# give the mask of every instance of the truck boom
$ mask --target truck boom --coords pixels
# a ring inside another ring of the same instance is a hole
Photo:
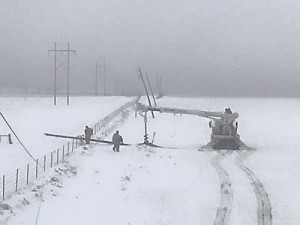
[[[168,113],[177,114],[194,115],[211,119],[212,121],[209,122],[209,125],[212,130],[211,137],[211,141],[207,144],[208,148],[219,149],[228,149],[237,150],[244,146],[240,139],[240,137],[237,133],[238,124],[235,120],[239,117],[239,113],[232,113],[230,108],[226,108],[224,112],[217,112],[205,111],[193,109],[186,109],[166,107],[159,107],[145,106],[140,104],[136,107],[138,111],[142,111],[146,113],[149,111],[153,112]]]

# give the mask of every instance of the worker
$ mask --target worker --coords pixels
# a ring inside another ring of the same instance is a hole
[[[232,114],[232,112],[230,108],[226,108],[225,111],[226,114]]]
[[[87,145],[88,144],[90,143],[91,137],[93,134],[93,129],[87,126],[86,126],[84,131],[85,135],[85,139]]]
[[[113,150],[119,152],[120,147],[120,143],[124,142],[123,141],[123,138],[119,135],[119,131],[117,130],[113,135],[112,139],[113,145]]]

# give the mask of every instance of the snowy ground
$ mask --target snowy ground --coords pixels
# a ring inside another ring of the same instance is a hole
[[[61,97],[57,99],[57,106],[53,107],[53,98],[45,97],[0,97],[0,102],[1,108],[0,110],[25,146],[36,159],[46,154],[63,145],[67,141],[64,139],[55,139],[44,136],[44,133],[50,133],[70,135],[78,135],[83,134],[86,125],[90,126],[94,124],[122,105],[132,100],[132,98],[118,97],[71,97],[71,104],[67,106],[64,98]],[[32,161],[15,137],[13,137],[13,145],[7,145],[7,139],[3,138],[0,144],[1,153],[0,162],[0,174],[2,175],[12,171],[21,166],[23,166]],[[0,134],[5,134],[12,133],[1,117],[0,120]]]
[[[155,144],[170,147],[166,149],[157,149],[133,146],[122,147],[120,153],[114,153],[109,145],[92,145],[87,151],[71,156],[65,164],[61,166],[61,171],[77,171],[72,173],[63,172],[61,176],[59,170],[40,180],[42,188],[35,188],[37,184],[31,187],[34,191],[29,190],[5,202],[11,205],[19,205],[10,212],[1,210],[4,216],[10,215],[7,225],[34,224],[40,207],[37,224],[131,224],[157,224],[161,225],[178,224],[228,224],[232,225],[249,224],[281,224],[300,225],[299,204],[300,176],[299,163],[298,134],[300,107],[300,99],[221,99],[207,98],[203,99],[165,98],[159,100],[159,105],[164,106],[201,109],[206,110],[222,110],[227,107],[239,113],[239,132],[243,141],[258,150],[251,152],[200,152],[196,149],[209,141],[210,132],[207,119],[193,116],[174,116],[170,114],[157,114],[154,120],[149,117],[150,142],[155,131]],[[143,141],[143,120],[139,115],[136,119],[132,111],[125,122],[119,118],[110,125],[119,129],[126,143],[138,143]],[[271,207],[272,220],[258,221],[258,213],[267,213]],[[266,205],[270,199],[270,208],[261,207],[261,202]],[[44,201],[40,204],[40,192]],[[23,200],[24,196],[30,203]],[[95,121],[101,119],[96,116]]]

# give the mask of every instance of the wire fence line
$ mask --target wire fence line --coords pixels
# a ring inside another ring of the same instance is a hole
[[[19,192],[23,188],[29,185],[33,181],[39,178],[46,171],[56,166],[65,160],[65,158],[72,154],[75,150],[84,143],[80,140],[76,140],[69,141],[59,148],[39,158],[34,162],[29,163],[22,167],[18,168],[11,172],[1,176],[0,183],[0,199],[5,199],[10,197],[14,194]],[[99,131],[104,127],[123,111],[128,108],[134,105],[138,102],[139,98],[138,98],[123,105],[92,126],[95,135]]]

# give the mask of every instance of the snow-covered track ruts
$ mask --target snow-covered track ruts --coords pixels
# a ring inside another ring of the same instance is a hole
[[[214,225],[224,225],[228,224],[229,219],[231,211],[233,198],[233,191],[231,185],[231,181],[227,172],[222,167],[220,164],[220,160],[224,155],[221,153],[219,154],[213,158],[212,163],[213,166],[216,170],[219,176],[220,182],[220,187],[221,197],[220,204],[218,208],[216,216],[214,221]]]
[[[238,165],[245,173],[250,181],[256,196],[257,204],[257,219],[258,225],[271,225],[273,224],[272,215],[272,208],[270,200],[268,194],[265,189],[263,185],[260,181],[255,175],[243,162],[243,157],[245,157],[245,155],[241,153],[236,159],[238,159],[236,161]]]

